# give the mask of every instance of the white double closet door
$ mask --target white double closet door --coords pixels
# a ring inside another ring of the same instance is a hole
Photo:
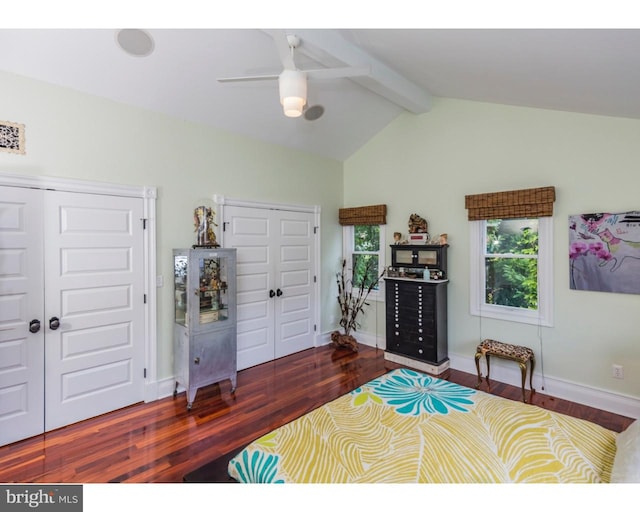
[[[313,347],[315,343],[316,283],[315,270],[316,236],[314,228],[314,213],[310,212],[247,207],[243,206],[225,206],[223,212],[224,231],[223,236],[223,246],[237,248],[237,319],[238,370],[253,366]]]
[[[144,337],[143,204],[142,199],[0,186],[0,445],[10,443],[141,401],[144,396]]]

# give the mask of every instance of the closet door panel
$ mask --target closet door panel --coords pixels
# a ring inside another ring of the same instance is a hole
[[[303,212],[278,211],[275,221],[278,228],[274,237],[274,251],[278,255],[275,270],[281,295],[277,297],[275,327],[276,344],[275,357],[279,358],[314,346],[313,308],[314,304],[314,268],[313,251],[314,245],[313,218],[311,214]]]
[[[44,432],[44,320],[42,315],[44,301],[42,292],[44,284],[43,270],[42,223],[42,191],[22,188],[0,186],[0,446]],[[41,326],[35,333],[37,325],[33,320],[39,321]]]
[[[269,210],[229,206],[225,210],[225,218],[224,247],[237,248],[237,264],[236,268],[237,290],[237,346],[238,356],[237,361],[238,371],[273,359],[274,347],[274,302],[271,295],[275,293],[274,280],[271,269],[273,264],[270,245],[271,223]]]
[[[46,426],[48,430],[117,409],[142,400],[144,388],[144,278],[142,216],[142,199],[93,195],[87,195],[53,191],[44,196],[47,210],[45,229],[46,362]]]

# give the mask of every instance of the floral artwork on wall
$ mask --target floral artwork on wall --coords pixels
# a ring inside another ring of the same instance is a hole
[[[640,210],[621,213],[592,213],[569,216],[569,242],[570,288],[577,290],[640,294]]]

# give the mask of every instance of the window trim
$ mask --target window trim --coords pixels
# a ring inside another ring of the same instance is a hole
[[[343,258],[348,263],[346,268],[350,275],[352,271],[351,261],[353,261],[352,256],[354,252],[354,225],[343,225]],[[380,274],[386,267],[386,249],[385,224],[370,224],[379,226],[379,244],[378,258],[379,266],[378,270]],[[384,283],[384,279],[380,279],[377,290],[372,290],[369,295],[367,300],[380,302],[385,300]]]
[[[538,309],[534,311],[514,307],[488,304],[485,301],[485,251],[484,240],[486,221],[482,220],[470,221],[470,315],[549,327],[553,326],[553,218],[545,216],[538,219]]]

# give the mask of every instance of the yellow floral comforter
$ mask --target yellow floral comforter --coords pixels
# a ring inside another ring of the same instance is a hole
[[[396,483],[579,482],[608,482],[615,454],[616,433],[593,423],[471,389],[409,369],[398,368],[254,441],[229,462],[228,473],[239,482],[256,483],[334,483],[383,482]]]

